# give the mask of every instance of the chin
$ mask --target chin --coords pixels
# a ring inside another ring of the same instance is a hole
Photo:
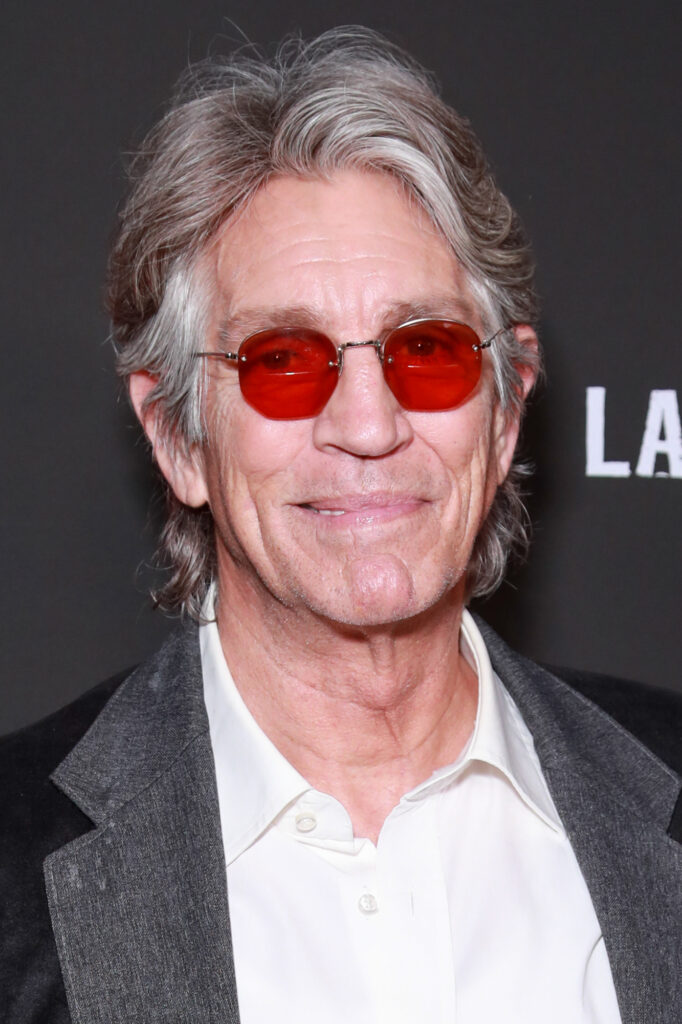
[[[383,589],[379,586],[372,587],[368,592],[364,588],[360,594],[352,588],[342,593],[329,593],[323,598],[316,594],[298,592],[298,599],[314,614],[340,626],[361,629],[379,629],[410,621],[428,612],[460,589],[457,585],[463,574],[458,572],[449,577],[442,579],[438,587],[419,588],[416,584],[398,592],[393,588]]]

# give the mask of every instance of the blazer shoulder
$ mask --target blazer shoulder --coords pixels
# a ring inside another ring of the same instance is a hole
[[[8,734],[0,738],[0,775],[3,781],[1,801],[8,795],[14,784],[24,790],[34,781],[46,778],[82,737],[112,695],[133,670],[129,669],[107,679],[80,696],[72,702],[39,721]]]
[[[551,673],[565,682],[602,709],[678,774],[682,776],[682,693],[615,677],[578,670],[546,666]]]
[[[3,826],[0,842],[0,879],[5,885],[12,868],[20,874],[35,867],[38,857],[42,873],[42,861],[49,852],[90,828],[92,823],[50,780],[51,773],[83,736],[109,699],[128,675],[128,670],[109,678],[79,697],[75,701],[37,722],[0,738],[0,816]]]
[[[50,1020],[58,1024],[69,1020],[44,887],[43,861],[50,853],[88,831],[93,823],[50,781],[50,774],[85,733],[106,703],[129,673],[124,672],[107,680],[48,717],[0,739],[0,945],[0,989],[3,993],[5,1020],[18,1024]]]

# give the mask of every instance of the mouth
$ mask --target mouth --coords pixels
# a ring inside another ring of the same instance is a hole
[[[412,514],[424,508],[429,502],[413,495],[401,495],[378,493],[371,494],[355,494],[315,499],[298,505],[298,509],[321,522],[342,527],[368,525],[383,523]]]

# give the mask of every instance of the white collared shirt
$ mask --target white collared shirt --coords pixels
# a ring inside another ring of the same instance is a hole
[[[586,885],[544,780],[531,736],[519,712],[492,669],[482,637],[469,613],[463,612],[461,647],[479,678],[479,701],[473,734],[461,757],[403,796],[384,823],[377,843],[354,837],[349,815],[335,798],[312,789],[261,730],[245,706],[229,673],[215,622],[200,627],[205,698],[216,767],[241,1024],[267,1024],[274,1019],[309,1024],[581,1024],[617,1024],[621,1021],[605,946]]]

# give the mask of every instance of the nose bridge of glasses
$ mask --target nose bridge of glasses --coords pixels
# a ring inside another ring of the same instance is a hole
[[[339,375],[342,372],[344,364],[344,354],[347,349],[373,347],[379,359],[380,363],[383,363],[382,341],[370,339],[369,340],[357,341],[340,344],[337,348],[337,358]]]

